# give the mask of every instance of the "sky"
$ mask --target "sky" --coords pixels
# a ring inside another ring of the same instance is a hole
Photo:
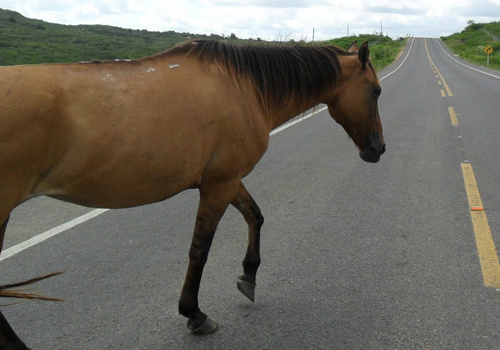
[[[481,24],[500,20],[500,0],[300,0],[0,0],[0,8],[19,12],[26,17],[62,24],[101,24],[134,29],[143,29],[162,32],[171,30],[199,34],[216,34],[229,36],[233,33],[240,38],[260,38],[266,40],[312,40],[314,31],[314,40],[325,40],[355,34],[370,34],[382,32],[393,38],[409,35],[421,37],[437,37],[459,32],[465,28],[469,19]]]

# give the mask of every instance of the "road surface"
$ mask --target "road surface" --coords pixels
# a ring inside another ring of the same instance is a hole
[[[198,198],[198,191],[187,191],[165,202],[138,208],[108,211],[17,253],[18,244],[93,210],[40,197],[15,209],[8,228],[5,246],[13,255],[0,261],[1,283],[21,280],[55,271],[66,273],[34,286],[37,292],[66,300],[62,303],[24,302],[1,309],[21,338],[34,350],[137,349],[371,349],[500,349],[500,280],[495,280],[500,267],[495,259],[500,242],[500,74],[467,65],[446,51],[438,39],[412,38],[400,59],[379,74],[383,90],[379,106],[388,150],[377,164],[364,163],[345,133],[324,111],[272,136],[268,153],[244,182],[260,206],[266,219],[262,236],[262,264],[258,276],[256,302],[252,304],[237,291],[236,284],[246,246],[246,225],[236,210],[230,208],[220,223],[202,282],[199,305],[221,326],[218,333],[203,337],[191,336],[176,308],[184,276]],[[470,201],[465,187],[480,194],[481,203]]]

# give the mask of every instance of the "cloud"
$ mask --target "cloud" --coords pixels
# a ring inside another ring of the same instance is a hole
[[[398,14],[406,16],[417,16],[421,15],[425,13],[425,10],[420,8],[413,8],[401,6],[392,7],[384,6],[370,6],[369,8],[369,12],[373,13],[386,14]]]
[[[239,0],[235,1],[223,0],[217,0],[213,1],[206,1],[206,4],[211,6],[232,7],[243,7],[266,8],[306,8],[310,7],[314,5],[315,1],[301,0],[276,0],[272,1],[266,0]]]
[[[490,1],[478,1],[468,5],[458,11],[458,14],[464,17],[478,17],[496,19],[500,19],[500,1],[496,2]]]

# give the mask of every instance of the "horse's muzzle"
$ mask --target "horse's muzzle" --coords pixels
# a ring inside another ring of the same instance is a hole
[[[380,156],[384,153],[386,148],[385,144],[378,134],[374,135],[376,136],[371,137],[369,141],[367,142],[365,147],[360,151],[360,156],[364,161],[372,163],[376,163],[380,160]]]

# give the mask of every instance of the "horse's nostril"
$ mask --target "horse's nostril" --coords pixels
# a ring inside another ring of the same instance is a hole
[[[386,150],[386,145],[384,144],[383,143],[380,154],[384,154]]]

